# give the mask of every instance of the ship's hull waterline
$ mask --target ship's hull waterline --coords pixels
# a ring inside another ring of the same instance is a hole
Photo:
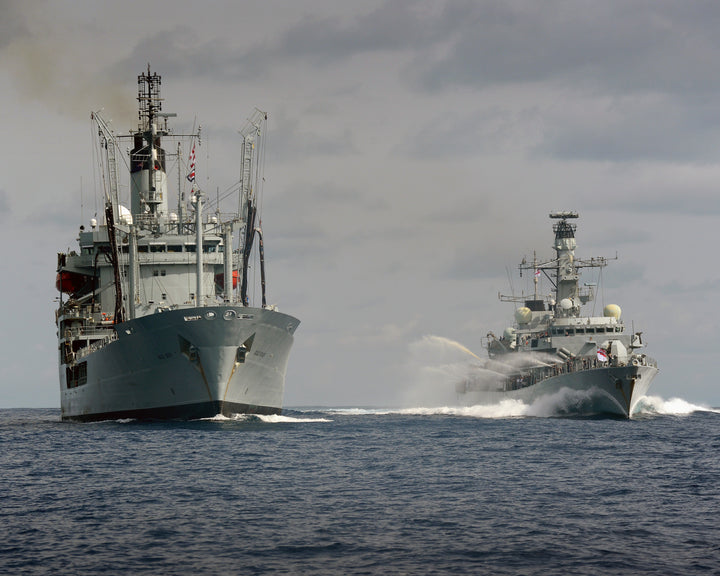
[[[630,418],[635,411],[639,402],[646,394],[658,371],[657,367],[628,365],[617,367],[604,367],[563,374],[548,378],[533,385],[513,390],[484,390],[479,385],[466,384],[461,392],[463,405],[495,404],[505,400],[518,400],[529,406],[545,398],[553,402],[554,409],[561,413],[577,415],[599,415],[604,414]]]
[[[276,414],[281,413],[286,368],[295,330],[300,322],[296,318],[268,309],[237,306],[214,306],[171,310],[116,324],[117,339],[77,360],[75,365],[86,362],[83,385],[68,386],[68,367],[61,363],[60,370],[62,419],[86,421],[129,418],[152,419],[193,419],[241,413]]]

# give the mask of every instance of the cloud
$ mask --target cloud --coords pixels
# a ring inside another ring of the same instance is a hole
[[[416,3],[405,1],[383,3],[370,13],[357,15],[349,19],[350,23],[343,23],[339,18],[327,18],[307,17],[287,30],[280,38],[272,53],[286,57],[308,60],[317,65],[326,65],[333,62],[345,61],[357,55],[381,51],[396,51],[421,47],[432,41],[441,32],[435,27],[435,23]]]
[[[300,157],[321,155],[328,156],[337,156],[357,153],[357,149],[352,132],[348,127],[340,128],[334,125],[326,126],[309,125],[298,119],[291,118],[283,111],[273,115],[271,136],[272,140],[272,147],[270,154],[279,161],[286,161]]]
[[[400,151],[408,156],[441,160],[492,154],[526,153],[543,144],[542,126],[544,122],[542,111],[533,103],[515,108],[507,104],[491,103],[476,110],[474,106],[469,109],[453,109],[445,110],[428,119],[427,123],[414,128],[408,138],[408,143]]]
[[[691,8],[664,1],[581,3],[570,3],[559,0],[543,3],[519,2],[448,2],[438,19],[441,28],[453,31],[448,38],[449,50],[435,61],[418,67],[423,85],[431,89],[442,89],[450,85],[466,85],[482,87],[505,83],[551,82],[582,87],[588,90],[608,89],[634,92],[657,91],[669,92],[715,90],[719,84],[716,75],[707,74],[720,51],[720,43],[715,32],[720,16],[720,7],[704,1]]]
[[[198,33],[194,27],[179,25],[163,30],[154,31],[136,42],[129,56],[122,61],[123,68],[149,60],[166,74],[176,77],[207,77],[222,78],[225,82],[256,79],[269,73],[280,65],[284,70],[290,62],[322,67],[345,62],[356,55],[404,49],[423,44],[426,39],[434,35],[432,22],[422,16],[421,11],[412,1],[386,3],[366,14],[353,14],[348,17],[309,14],[248,44],[233,42],[228,38]],[[237,6],[229,6],[228,18],[232,18],[238,10]],[[252,13],[248,11],[248,18],[252,18]]]
[[[543,119],[544,138],[535,148],[536,152],[556,157],[580,160],[609,161],[619,163],[643,161],[708,162],[717,157],[716,150],[720,148],[720,135],[715,127],[720,123],[720,104],[713,102],[696,103],[691,100],[684,101],[657,94],[638,94],[607,98],[578,98],[573,105],[548,110]]]
[[[130,54],[115,65],[115,74],[127,70],[135,70],[149,62],[154,70],[161,70],[163,75],[177,79],[186,78],[198,79],[211,77],[225,83],[256,78],[263,73],[264,50],[261,45],[248,50],[244,47],[233,46],[227,39],[210,36],[200,36],[195,28],[183,24],[152,32],[141,38],[136,42]]]
[[[26,25],[23,13],[23,8],[26,3],[21,0],[0,0],[0,12],[3,16],[0,19],[0,52],[15,41],[28,35],[29,31]]]

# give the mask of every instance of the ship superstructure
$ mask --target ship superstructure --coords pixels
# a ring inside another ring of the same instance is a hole
[[[519,267],[520,273],[533,274],[534,291],[532,297],[500,296],[501,300],[516,303],[515,323],[498,338],[490,331],[485,341],[490,360],[457,385],[457,391],[464,404],[477,404],[511,398],[531,402],[542,396],[556,394],[566,388],[575,393],[576,405],[572,412],[617,414],[628,417],[632,414],[640,398],[644,396],[658,371],[656,361],[645,354],[642,333],[627,333],[619,305],[611,304],[604,307],[602,316],[583,315],[582,307],[595,299],[595,285],[579,286],[581,268],[604,268],[608,262],[604,257],[583,260],[575,257],[576,242],[575,237],[577,212],[556,212],[549,215],[555,222],[553,226],[555,258],[545,261],[523,259]],[[542,276],[554,287],[551,294],[538,296],[538,283]]]
[[[60,295],[57,314],[62,418],[90,420],[113,418],[192,418],[239,413],[280,413],[287,362],[298,320],[266,304],[263,240],[256,200],[263,179],[260,171],[266,115],[256,110],[241,132],[239,163],[240,181],[232,190],[238,195],[233,213],[222,214],[218,203],[214,212],[204,213],[208,195],[195,183],[195,146],[201,144],[199,129],[189,134],[174,134],[167,123],[174,115],[162,111],[161,77],[149,68],[138,77],[139,128],[125,136],[115,135],[100,112],[91,115],[99,133],[99,162],[103,185],[104,213],[91,221],[90,230],[80,229],[77,250],[58,254],[57,285]],[[256,251],[259,256],[261,303],[257,308],[250,305],[250,267]],[[130,208],[121,205],[119,167],[124,160],[129,172]],[[170,183],[168,168],[171,158],[177,166],[177,213],[169,209]],[[190,162],[184,167],[181,159],[190,151]]]

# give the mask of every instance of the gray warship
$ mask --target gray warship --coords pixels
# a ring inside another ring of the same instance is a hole
[[[264,177],[262,173],[266,115],[256,109],[239,134],[239,182],[230,188],[231,213],[220,213],[220,196],[213,212],[202,213],[209,196],[196,184],[195,145],[201,145],[200,128],[189,134],[175,134],[168,126],[168,119],[176,115],[162,111],[161,77],[148,69],[138,77],[139,125],[127,135],[116,135],[99,111],[91,115],[98,134],[97,149],[104,213],[90,221],[89,231],[80,226],[78,249],[58,254],[56,286],[60,294],[56,315],[62,419],[87,421],[111,419],[192,419],[242,413],[271,414],[281,413],[287,363],[299,320],[267,304],[263,239],[258,208]],[[169,166],[177,166],[177,212],[169,211]],[[122,159],[128,167],[129,209],[121,203],[119,169]],[[256,273],[259,258],[261,306],[252,307],[249,294],[257,292]]]
[[[557,212],[549,214],[553,221],[555,259],[547,261],[522,261],[518,270],[533,275],[534,290],[532,297],[499,295],[501,300],[515,303],[515,324],[507,328],[499,339],[491,331],[484,340],[489,359],[482,364],[471,367],[467,377],[455,386],[462,403],[466,405],[496,403],[506,399],[514,399],[530,404],[544,396],[566,394],[566,412],[573,414],[608,414],[631,417],[640,399],[645,396],[658,370],[656,361],[645,354],[641,332],[629,333],[621,319],[621,308],[614,304],[605,305],[602,316],[582,315],[582,306],[594,300],[596,287],[592,284],[579,285],[580,269],[585,268],[604,268],[609,260],[604,257],[583,260],[575,258],[577,212]],[[538,283],[542,275],[553,285],[553,293],[543,296],[538,295]]]

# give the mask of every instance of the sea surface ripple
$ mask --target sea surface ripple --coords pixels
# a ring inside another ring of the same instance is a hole
[[[632,420],[508,415],[507,410],[435,408],[405,409],[299,409],[286,411],[283,416],[222,418],[182,423],[121,421],[87,424],[61,422],[59,410],[0,410],[0,518],[5,536],[0,542],[0,574],[307,574],[708,574],[720,571],[720,412],[679,403],[654,401]]]

